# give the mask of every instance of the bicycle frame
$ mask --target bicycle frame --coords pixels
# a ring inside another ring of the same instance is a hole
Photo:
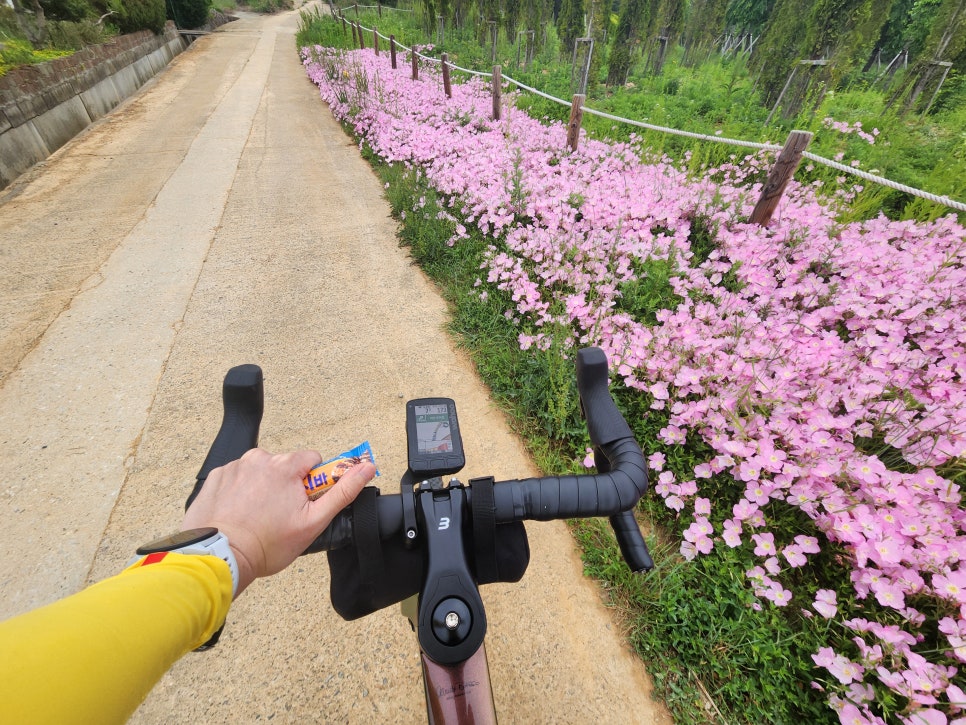
[[[430,725],[445,723],[477,723],[481,725],[495,725],[497,720],[486,653],[484,644],[465,662],[455,665],[446,666],[435,663],[424,652],[420,651],[421,667],[427,711],[427,720]],[[415,631],[418,606],[418,596],[414,596],[401,603],[401,610]]]

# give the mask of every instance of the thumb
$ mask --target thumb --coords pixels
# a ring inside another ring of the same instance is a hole
[[[328,526],[337,513],[346,507],[354,500],[369,481],[375,476],[376,468],[371,462],[364,462],[354,466],[341,476],[338,482],[322,496],[317,500],[310,502],[310,510],[312,517],[321,524],[320,530]]]

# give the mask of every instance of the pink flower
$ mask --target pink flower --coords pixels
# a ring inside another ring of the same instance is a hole
[[[742,498],[733,508],[733,513],[736,520],[746,520],[750,518],[759,510],[757,506],[751,503],[746,499]]]
[[[843,703],[838,711],[840,725],[870,725],[876,721],[866,715],[855,705],[849,702]]]
[[[683,535],[685,539],[694,543],[699,539],[709,537],[713,532],[713,528],[707,518],[703,517],[696,517],[694,522],[684,531]]]
[[[813,603],[813,608],[821,615],[827,619],[834,617],[837,613],[837,600],[836,592],[832,590],[821,589],[816,592],[815,599]]]
[[[660,381],[648,387],[649,393],[657,400],[668,400],[669,396],[668,385],[666,382]]]
[[[676,511],[681,511],[684,507],[684,502],[679,496],[675,495],[670,495],[665,500],[665,505],[669,508]]]
[[[949,722],[947,716],[942,712],[933,708],[920,708],[911,713],[909,716],[901,718],[906,725],[948,725]]]
[[[951,683],[946,687],[946,696],[954,710],[955,711],[966,709],[966,693],[958,686]]]
[[[832,662],[826,669],[843,684],[847,684],[861,679],[865,669],[860,665],[852,661],[841,655],[837,655]]]
[[[792,600],[792,593],[779,584],[775,583],[765,592],[765,596],[777,606],[781,607],[786,605]]]
[[[905,606],[904,593],[901,588],[890,583],[881,582],[878,586],[872,587],[877,600],[881,605],[895,609],[902,610]]]
[[[932,582],[934,590],[940,595],[961,604],[966,603],[966,572],[962,568],[945,576],[938,574],[933,575]]]
[[[359,143],[401,170],[421,189],[407,207],[409,223],[436,218],[455,229],[448,242],[458,251],[467,238],[490,240],[480,271],[478,299],[508,300],[504,314],[518,330],[518,346],[545,353],[589,344],[601,346],[616,364],[614,376],[667,412],[667,423],[658,436],[665,445],[707,444],[717,455],[694,468],[693,480],[679,483],[656,453],[648,461],[661,474],[654,488],[671,509],[718,526],[703,498],[697,500],[697,481],[730,474],[748,487],[715,504],[734,515],[721,523],[724,543],[738,547],[745,532],[758,534],[752,544],[763,558],[755,596],[783,601],[787,590],[768,577],[833,543],[851,564],[852,597],[874,597],[904,619],[903,628],[868,620],[845,623],[895,656],[890,668],[905,667],[906,653],[941,615],[947,644],[926,655],[930,664],[966,661],[966,633],[955,623],[966,620],[962,563],[966,560],[966,516],[959,487],[935,472],[966,451],[966,230],[953,214],[928,223],[877,218],[854,222],[838,221],[859,186],[790,182],[779,214],[766,229],[745,223],[758,178],[772,163],[768,153],[733,159],[695,180],[668,160],[642,160],[638,146],[586,139],[578,153],[560,154],[564,126],[529,118],[511,103],[501,124],[492,124],[490,91],[478,78],[454,84],[452,101],[443,99],[439,82],[389,71],[388,58],[361,51],[335,52],[319,47],[301,49],[306,69],[335,116],[354,127]],[[673,260],[668,286],[681,301],[656,312],[654,325],[635,318],[622,303],[624,283],[638,278],[640,260]],[[944,684],[960,673],[934,672],[913,660],[901,674],[886,672],[880,684],[921,710],[945,708]],[[788,506],[814,523],[816,536],[798,536],[778,554],[775,540],[762,538]],[[857,680],[830,691],[830,701],[874,723]],[[858,439],[882,438],[914,472],[897,472],[858,448]],[[875,142],[877,130],[866,132],[861,122],[827,119],[821,133]],[[697,255],[689,243],[696,217],[708,220],[714,236],[711,254]],[[699,525],[681,548],[691,558],[714,545]],[[354,78],[378,79],[382,103],[365,102]],[[823,616],[837,616],[833,591],[824,589],[812,605]],[[327,73],[335,62],[359,73]],[[915,593],[918,611],[904,604]],[[736,277],[739,290],[723,282]]]
[[[793,538],[795,543],[804,554],[816,554],[820,552],[817,538],[815,537],[803,535],[797,535]]]
[[[759,556],[771,556],[776,553],[773,534],[769,533],[764,533],[760,534],[753,534],[752,538],[756,545],[754,553]]]
[[[725,542],[729,547],[734,548],[741,544],[741,538],[742,526],[740,521],[733,519],[729,519],[724,522],[723,538]]]
[[[799,547],[793,545],[789,545],[782,550],[782,554],[786,559],[791,567],[799,567],[803,566],[807,563],[807,559]]]

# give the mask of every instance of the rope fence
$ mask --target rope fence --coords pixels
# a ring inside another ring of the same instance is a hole
[[[568,131],[568,143],[572,150],[576,150],[582,114],[586,113],[618,123],[697,140],[753,149],[779,152],[779,158],[763,189],[761,198],[750,221],[766,226],[788,182],[803,158],[864,180],[874,183],[966,213],[966,204],[944,195],[938,195],[903,184],[812,153],[805,150],[812,137],[810,132],[792,131],[784,146],[775,144],[755,142],[681,130],[617,116],[583,105],[584,96],[577,94],[571,102],[561,99],[524,84],[501,73],[500,66],[495,66],[492,73],[463,68],[447,61],[445,53],[441,59],[424,55],[396,41],[394,36],[387,37],[374,28],[367,28],[356,22],[359,34],[364,30],[389,42],[391,46],[413,54],[413,77],[416,78],[416,58],[435,65],[442,65],[444,70],[457,70],[468,75],[494,79],[493,90],[496,98],[498,84],[504,82],[552,102],[571,107],[571,114]],[[498,114],[496,100],[494,104],[494,116]],[[783,171],[773,179],[779,167]]]

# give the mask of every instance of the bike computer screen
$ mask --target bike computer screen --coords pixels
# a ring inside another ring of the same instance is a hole
[[[406,422],[409,470],[421,480],[454,473],[462,469],[465,464],[465,460],[454,401],[448,398],[425,398],[407,401]]]

